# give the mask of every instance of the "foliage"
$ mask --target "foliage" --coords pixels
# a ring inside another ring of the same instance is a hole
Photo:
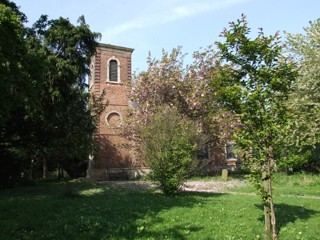
[[[0,88],[5,89],[0,96],[0,107],[1,111],[0,118],[0,127],[2,128],[3,124],[10,116],[11,112],[15,107],[16,104],[20,104],[25,100],[23,99],[31,95],[25,90],[30,90],[31,82],[26,75],[25,68],[27,63],[26,48],[23,42],[24,30],[23,23],[25,19],[24,15],[18,11],[18,7],[14,6],[7,1],[3,1],[0,5],[0,54],[1,58],[0,71],[1,76],[0,83]]]
[[[135,76],[135,82],[130,96],[133,108],[130,111],[130,116],[125,135],[134,140],[138,149],[141,140],[140,131],[140,125],[148,126],[156,113],[161,115],[162,109],[174,108],[177,114],[183,119],[187,119],[193,123],[193,128],[197,130],[202,136],[202,147],[223,148],[226,140],[229,139],[232,130],[237,124],[232,113],[221,109],[215,98],[215,91],[211,84],[212,79],[218,72],[220,62],[215,52],[212,47],[193,53],[194,62],[189,66],[185,66],[183,61],[184,57],[180,47],[173,49],[171,53],[163,51],[161,59],[152,59],[150,54],[148,60],[148,70]],[[206,162],[200,164],[208,164],[207,160]]]
[[[299,76],[294,86],[294,90],[289,99],[288,104],[292,117],[290,128],[288,128],[288,144],[294,154],[299,155],[309,153],[308,164],[311,165],[318,165],[319,168],[320,161],[316,154],[319,148],[320,140],[320,88],[319,63],[320,59],[319,50],[319,43],[320,19],[311,22],[309,27],[304,28],[305,34],[291,34],[287,33],[287,50],[298,65]]]
[[[90,96],[87,90],[86,78],[89,73],[89,66],[90,58],[95,51],[97,44],[96,40],[100,35],[90,31],[89,27],[85,22],[84,17],[80,17],[78,26],[73,25],[68,19],[61,18],[53,20],[48,20],[47,16],[42,16],[30,29],[22,26],[26,18],[18,9],[14,3],[5,1],[5,4],[0,4],[2,15],[1,13],[0,31],[6,32],[0,39],[0,46],[3,63],[0,70],[3,75],[0,84],[6,91],[7,96],[1,95],[0,100],[1,107],[0,122],[0,155],[7,173],[6,179],[11,179],[22,176],[31,177],[35,174],[33,170],[40,167],[43,160],[45,169],[54,168],[59,164],[68,172],[71,177],[78,177],[84,174],[87,157],[92,150],[92,135],[95,130],[96,116],[92,115],[89,106]],[[2,104],[7,106],[2,108]]]
[[[297,151],[297,148],[294,148],[289,146],[290,144],[287,145],[284,151],[283,149],[277,162],[277,170],[280,171],[292,172],[297,171],[300,169],[305,169],[312,155],[311,150]]]
[[[229,30],[225,29],[222,34],[225,39],[224,43],[216,43],[221,53],[221,58],[225,61],[225,65],[221,67],[221,74],[213,83],[218,92],[217,95],[219,100],[226,108],[235,113],[240,120],[242,126],[237,131],[234,136],[236,144],[240,151],[242,159],[250,171],[250,178],[256,186],[261,195],[265,207],[266,221],[266,233],[270,234],[272,224],[273,239],[277,239],[275,215],[274,216],[272,189],[271,180],[272,174],[275,170],[275,159],[277,151],[282,148],[282,141],[284,137],[284,129],[287,125],[286,107],[284,103],[288,95],[291,88],[291,84],[295,79],[294,65],[282,56],[282,48],[278,34],[266,37],[261,30],[256,38],[251,40],[249,37],[250,29],[247,25],[246,17],[242,15],[242,18],[236,22],[231,22]]]
[[[148,70],[139,74],[136,76],[130,97],[134,107],[130,111],[130,117],[127,126],[126,136],[139,142],[139,134],[137,130],[140,125],[145,125],[149,124],[150,120],[157,111],[159,106],[169,107],[173,107],[177,109],[177,114],[192,121],[195,127],[203,136],[203,143],[205,147],[209,146],[216,149],[224,147],[225,142],[229,137],[237,123],[231,112],[225,111],[219,105],[215,99],[215,91],[210,83],[213,77],[217,72],[220,62],[215,52],[212,47],[193,53],[194,62],[190,66],[186,66],[183,61],[185,55],[181,52],[181,46],[169,53],[164,50],[161,59],[152,59],[150,54],[148,61]],[[201,164],[209,164],[207,162]]]
[[[172,50],[170,54],[164,51],[162,53],[162,57],[160,60],[152,59],[150,54],[148,58],[148,70],[135,76],[134,84],[130,96],[136,107],[132,111],[132,123],[137,125],[146,124],[150,121],[149,120],[157,110],[159,106],[173,106],[177,107],[181,105],[185,105],[184,100],[184,96],[181,90],[184,83],[185,71],[183,64],[183,58],[184,56],[181,51],[181,47]]]
[[[38,182],[35,186],[11,189],[1,192],[0,199],[0,234],[8,240],[15,239],[133,239],[219,239],[223,240],[238,239],[263,239],[260,233],[263,229],[262,218],[262,211],[259,207],[259,198],[251,194],[220,194],[198,193],[183,193],[173,198],[152,190],[144,190],[134,188],[134,184],[130,187],[122,187],[115,183],[99,184],[95,183],[63,182],[50,182],[42,183]],[[319,199],[298,197],[308,191],[307,187],[302,188],[299,195],[277,196],[279,220],[279,238],[284,240],[299,239],[312,240],[320,234],[319,226],[320,216]],[[281,182],[291,187],[283,188],[284,192],[294,190],[299,186],[295,184],[295,174],[283,178]],[[73,192],[72,197],[65,193],[67,186]],[[317,178],[319,184],[319,174]]]
[[[179,115],[176,109],[172,108],[160,108],[158,112],[151,118],[147,126],[141,126],[139,130],[140,140],[141,138],[140,150],[145,163],[151,170],[151,178],[159,183],[161,188],[165,194],[170,195],[176,193],[186,179],[192,172],[197,165],[195,157],[199,148],[200,140],[199,134],[191,121],[189,121]]]
[[[34,76],[30,70],[34,62],[26,47],[24,39],[25,31],[23,24],[26,20],[25,14],[21,13],[14,3],[5,0],[0,2],[0,73],[1,77],[0,82],[0,88],[3,90],[0,96],[0,160],[1,164],[0,177],[0,186],[13,184],[12,180],[20,176],[20,172],[24,165],[19,159],[25,155],[19,150],[23,144],[18,133],[10,127],[21,126],[23,116],[18,112],[23,106],[36,100],[32,76]],[[20,120],[13,121],[17,116]]]
[[[72,177],[78,177],[83,175],[85,169],[87,157],[92,150],[92,135],[95,129],[95,121],[88,106],[90,96],[86,89],[86,77],[89,73],[89,68],[90,58],[95,51],[97,45],[96,40],[99,36],[99,34],[91,32],[83,17],[78,18],[79,26],[75,26],[67,19],[61,18],[54,20],[48,20],[46,15],[41,17],[28,32],[27,39],[30,50],[36,52],[44,59],[45,63],[41,77],[45,79],[39,87],[38,97],[42,100],[40,106],[36,109],[37,117],[30,121],[36,121],[41,127],[38,141],[35,149],[38,151],[40,159],[46,159],[50,161],[58,161],[68,173]],[[42,136],[50,136],[52,137],[42,142]],[[81,168],[81,162],[85,164]]]
[[[199,129],[209,136],[213,136],[218,139],[223,138],[227,139],[231,128],[229,123],[231,123],[232,115],[230,112],[224,112],[220,107],[215,99],[215,89],[212,88],[211,82],[220,66],[220,61],[217,54],[211,46],[203,50],[194,52],[193,55],[194,62],[189,66],[185,66],[183,60],[185,56],[182,52],[181,47],[173,49],[171,53],[163,51],[161,59],[152,59],[150,54],[148,58],[148,70],[135,76],[135,83],[130,96],[136,107],[133,112],[134,114],[134,122],[141,124],[147,123],[149,117],[159,105],[164,105],[175,106],[178,110],[180,114],[189,118],[196,122]],[[230,118],[229,122],[225,120]]]

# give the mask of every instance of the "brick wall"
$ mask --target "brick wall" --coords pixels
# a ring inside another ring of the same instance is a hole
[[[100,121],[98,127],[98,131],[95,137],[100,149],[98,155],[94,160],[94,168],[100,169],[119,168],[126,168],[133,167],[134,164],[132,160],[132,151],[129,146],[127,140],[121,136],[121,123],[125,118],[128,106],[128,90],[130,89],[131,75],[131,57],[133,49],[106,44],[100,44],[95,55],[92,59],[92,74],[90,82],[90,92],[97,95],[102,93],[105,89],[105,101],[107,102],[107,106],[100,118]],[[118,62],[120,77],[120,82],[108,82],[108,61],[115,58]]]

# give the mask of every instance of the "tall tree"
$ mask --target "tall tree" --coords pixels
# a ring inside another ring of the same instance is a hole
[[[22,103],[28,93],[27,89],[30,89],[31,82],[27,78],[25,71],[26,57],[25,59],[26,49],[23,38],[25,31],[23,24],[25,20],[25,16],[20,12],[16,6],[8,1],[2,1],[0,4],[0,59],[0,73],[1,77],[0,82],[0,88],[3,90],[0,96],[0,107],[1,111],[0,118],[0,127],[9,117],[11,112],[17,104]]]
[[[38,56],[44,63],[39,75],[41,79],[37,83],[37,93],[40,100],[40,105],[30,119],[38,125],[36,141],[38,157],[44,161],[44,167],[49,160],[54,160],[64,167],[71,177],[78,177],[82,175],[78,165],[86,159],[92,148],[92,135],[95,129],[95,120],[91,113],[89,106],[89,94],[87,90],[86,78],[89,73],[89,69],[90,57],[94,54],[97,44],[96,40],[100,37],[100,34],[91,32],[83,17],[80,17],[78,21],[79,25],[75,27],[68,19],[62,18],[54,20],[48,20],[47,16],[43,15],[29,30],[27,36],[27,44],[30,51],[36,52]],[[46,167],[44,169],[44,177],[46,177]]]
[[[19,160],[23,158],[23,154],[19,149],[24,145],[19,133],[16,131],[18,127],[23,132],[22,126],[24,115],[21,111],[27,103],[30,107],[36,99],[32,76],[34,76],[30,70],[34,64],[26,46],[24,37],[26,32],[23,24],[26,20],[26,16],[20,12],[17,6],[13,3],[6,0],[0,2],[0,87],[3,91],[0,95],[0,145],[1,175],[0,186],[6,182],[16,178],[20,175],[20,170],[25,163]]]
[[[217,91],[217,96],[222,105],[232,112],[234,112],[241,122],[241,126],[234,135],[236,143],[242,155],[243,160],[250,171],[250,176],[262,197],[264,207],[266,235],[273,239],[277,239],[277,235],[276,220],[272,189],[272,175],[275,169],[276,153],[282,144],[283,134],[283,130],[287,123],[286,107],[284,103],[288,96],[292,83],[295,79],[296,75],[293,64],[282,56],[282,48],[278,34],[270,36],[264,36],[262,28],[255,39],[249,39],[250,29],[248,26],[246,18],[243,14],[241,19],[230,23],[229,29],[224,29],[221,35],[225,38],[225,42],[218,42],[217,45],[220,51],[224,64],[221,68],[220,77],[213,81],[214,86]]]
[[[47,16],[43,16],[30,28],[23,27],[26,17],[13,2],[3,0],[0,4],[0,53],[1,57],[0,72],[1,76],[0,87],[4,90],[0,97],[0,157],[2,164],[1,178],[3,175],[7,180],[26,175],[29,164],[37,164],[44,159],[44,162],[56,166],[58,162],[68,172],[71,177],[77,177],[83,174],[87,157],[92,150],[92,135],[95,129],[95,123],[98,116],[90,113],[97,107],[89,105],[90,97],[87,87],[86,78],[89,73],[90,57],[94,54],[100,34],[91,32],[89,27],[85,22],[84,17],[80,17],[77,26],[73,25],[68,19],[63,18],[48,20]],[[48,165],[44,164],[46,170]]]

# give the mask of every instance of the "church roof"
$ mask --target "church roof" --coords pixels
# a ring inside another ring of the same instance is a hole
[[[99,47],[111,49],[123,51],[127,52],[131,52],[131,53],[135,50],[132,48],[130,48],[119,46],[108,44],[103,43],[99,43],[98,46]]]

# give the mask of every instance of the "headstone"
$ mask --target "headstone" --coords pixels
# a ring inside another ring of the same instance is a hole
[[[222,175],[221,176],[223,181],[227,181],[228,179],[228,170],[227,169],[223,169],[222,171]]]

